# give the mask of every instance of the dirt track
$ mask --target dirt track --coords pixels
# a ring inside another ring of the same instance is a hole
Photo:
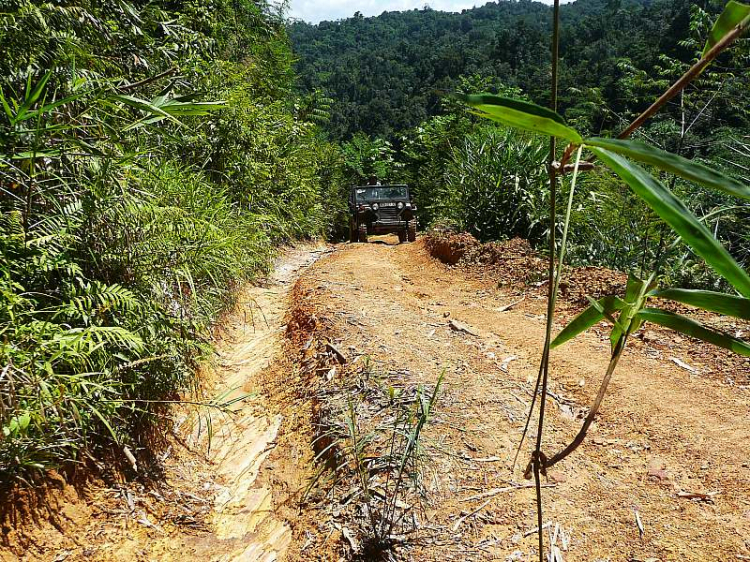
[[[523,535],[536,526],[532,489],[499,494],[453,531],[456,520],[486,503],[487,499],[461,500],[519,480],[529,454],[525,451],[514,476],[510,473],[511,458],[522,427],[536,373],[543,331],[543,300],[531,297],[505,313],[499,310],[519,298],[497,289],[497,283],[475,279],[428,256],[423,245],[390,245],[382,243],[346,246],[305,272],[300,288],[339,350],[371,357],[381,374],[415,382],[434,382],[445,369],[445,382],[434,424],[428,429],[427,439],[436,444],[432,464],[430,505],[421,524],[433,530],[426,538],[402,551],[402,556],[416,560],[531,560],[536,537]],[[750,396],[744,391],[690,374],[670,360],[681,348],[671,349],[670,334],[662,333],[662,350],[644,343],[627,353],[614,380],[598,421],[586,444],[552,472],[546,495],[545,519],[571,535],[566,561],[621,561],[734,560],[750,558]],[[589,404],[607,364],[609,343],[602,328],[553,352],[549,409],[551,416],[544,449],[553,454],[574,435],[581,422],[574,417]],[[311,528],[322,537],[328,529],[317,514],[308,522],[294,525],[297,540],[308,543],[301,556],[299,543],[291,555],[314,559],[321,556],[310,541]],[[477,336],[452,330],[448,322],[453,318],[479,332]],[[707,502],[679,496],[683,493],[709,494]],[[636,521],[636,511],[644,528],[641,537]]]
[[[520,304],[518,293],[498,288],[498,281],[446,266],[429,256],[423,243],[397,245],[387,237],[369,244],[342,245],[308,269],[296,270],[311,260],[305,251],[284,262],[272,285],[252,289],[240,311],[229,319],[213,388],[237,388],[260,393],[240,407],[231,423],[223,422],[210,459],[177,450],[167,462],[164,485],[150,490],[122,483],[75,496],[69,488],[58,497],[56,523],[41,522],[31,535],[6,538],[15,549],[0,551],[0,559],[12,560],[26,547],[26,560],[339,560],[349,547],[331,514],[339,509],[325,500],[299,508],[300,492],[313,474],[311,445],[317,391],[340,384],[341,369],[330,380],[305,378],[298,363],[299,341],[287,341],[287,355],[279,354],[285,308],[314,316],[319,333],[347,355],[351,370],[368,358],[386,384],[434,383],[445,372],[436,414],[425,435],[432,456],[425,477],[429,493],[425,510],[419,512],[420,537],[397,550],[400,559],[534,561],[536,519],[532,491],[526,488],[477,497],[490,490],[524,483],[521,473],[529,455],[525,450],[514,475],[509,468],[528,406],[542,341],[544,300],[531,290]],[[691,374],[670,359],[693,360],[684,354],[687,343],[660,332],[638,342],[624,357],[596,425],[585,445],[552,472],[545,494],[545,519],[555,528],[567,562],[750,560],[750,397],[747,390]],[[553,353],[545,452],[554,453],[573,436],[581,422],[575,418],[590,402],[606,365],[608,344],[604,328],[596,329]],[[474,334],[451,329],[451,319],[463,324]],[[284,295],[299,275],[292,302]],[[680,496],[686,493],[709,494],[695,499]],[[643,525],[642,537],[636,522],[636,512]],[[256,315],[259,304],[267,318]]]

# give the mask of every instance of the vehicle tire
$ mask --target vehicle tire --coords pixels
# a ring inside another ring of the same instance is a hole
[[[350,243],[354,243],[358,242],[359,238],[359,234],[356,223],[354,221],[350,221]]]
[[[405,228],[404,230],[402,230],[397,233],[398,235],[399,243],[403,243],[406,242],[407,238],[407,233]]]
[[[408,221],[407,232],[408,241],[413,243],[416,239],[417,222],[416,219],[411,219],[413,220]]]
[[[358,227],[358,241],[362,243],[367,243],[368,239],[367,230],[367,226],[365,223],[361,223]]]

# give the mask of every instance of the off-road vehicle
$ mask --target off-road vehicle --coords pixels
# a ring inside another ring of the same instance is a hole
[[[350,193],[349,206],[351,214],[350,225],[350,241],[367,243],[368,235],[396,233],[400,242],[413,242],[416,238],[417,221],[415,216],[416,206],[411,202],[408,185],[368,185],[364,186],[353,186]]]

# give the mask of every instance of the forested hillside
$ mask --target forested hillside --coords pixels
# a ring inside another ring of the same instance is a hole
[[[326,235],[330,226],[327,204],[336,166],[327,164],[335,148],[321,140],[315,125],[298,117],[293,90],[292,56],[281,14],[264,0],[219,1],[211,3],[121,1],[54,3],[20,0],[3,7],[0,24],[0,284],[0,481],[27,478],[39,469],[108,458],[118,463],[147,454],[153,423],[167,423],[164,405],[195,385],[197,363],[211,354],[209,329],[219,313],[231,306],[238,286],[267,270],[276,245],[294,238]]]
[[[538,1],[499,1],[457,14],[427,9],[387,13],[366,19],[360,15],[344,20],[313,25],[298,21],[289,27],[301,83],[309,93],[318,89],[333,100],[330,133],[336,138],[347,139],[357,132],[390,136],[418,124],[427,117],[441,112],[439,92],[461,88],[461,77],[480,77],[486,89],[496,91],[509,87],[520,88],[530,100],[544,104],[549,98],[551,7]],[[560,108],[569,121],[593,132],[619,127],[635,112],[643,109],[694,55],[696,33],[705,32],[711,17],[722,9],[721,3],[680,0],[580,0],[561,6],[561,51]],[[706,131],[722,124],[747,124],[748,110],[738,99],[748,91],[747,74],[727,83],[712,108],[713,118],[703,122]],[[690,19],[700,7],[708,17]]]
[[[421,210],[422,226],[443,225],[469,232],[481,240],[501,240],[520,235],[542,249],[548,234],[549,185],[545,166],[548,150],[546,139],[479,120],[449,96],[450,92],[490,92],[547,105],[549,99],[552,8],[542,3],[499,1],[457,14],[425,9],[311,24],[293,21],[289,27],[305,102],[329,119],[320,121],[332,139],[342,139],[345,164],[362,179],[371,175],[410,183]],[[611,2],[581,0],[561,6],[559,111],[569,124],[585,134],[615,135],[698,60],[717,13],[724,9],[721,2],[692,3],[682,0]],[[747,181],[750,168],[749,129],[750,43],[741,38],[679,96],[666,105],[639,130],[636,137]],[[668,263],[666,275],[692,286],[716,286],[720,281],[611,173],[593,170],[582,178],[585,188],[576,193],[571,220],[571,258],[575,263],[603,265],[625,270],[654,260]],[[697,190],[689,183],[672,176],[669,185],[710,225],[739,261],[750,266],[750,239],[744,226],[749,208],[731,196]]]

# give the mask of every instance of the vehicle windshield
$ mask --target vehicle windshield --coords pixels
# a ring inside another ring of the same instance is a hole
[[[407,187],[405,186],[373,186],[371,187],[359,187],[355,188],[356,202],[370,201],[380,201],[395,200],[399,199],[406,200],[408,196]]]

